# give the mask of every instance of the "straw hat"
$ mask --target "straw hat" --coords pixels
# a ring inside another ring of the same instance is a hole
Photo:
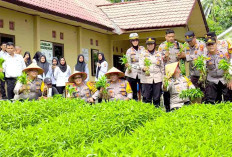
[[[70,83],[74,83],[74,78],[73,80],[74,76],[79,75],[81,75],[83,79],[83,81],[86,80],[87,76],[87,73],[78,71],[74,71],[74,73],[70,76],[68,80]]]
[[[165,72],[167,77],[170,78],[171,78],[176,70],[177,67],[179,63],[177,62],[173,62],[175,63],[167,64],[165,67]]]
[[[114,67],[112,67],[105,75],[109,80],[110,75],[113,74],[118,74],[119,78],[120,78],[125,76],[123,72]]]
[[[34,63],[31,64],[22,71],[22,72],[26,72],[26,73],[30,70],[35,69],[33,70],[37,70],[39,75],[43,74],[44,70],[36,64]]]

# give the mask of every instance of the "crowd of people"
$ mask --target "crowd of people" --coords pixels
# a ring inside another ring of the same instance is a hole
[[[89,71],[88,66],[82,54],[78,55],[77,59],[77,63],[74,68],[74,73],[71,75],[71,69],[64,57],[58,58],[54,57],[51,64],[48,63],[45,55],[40,52],[36,52],[32,60],[30,52],[26,52],[23,56],[20,55],[21,47],[15,47],[13,43],[2,43],[1,46],[0,58],[4,58],[3,68],[0,68],[0,71],[4,73],[5,78],[1,82],[1,93],[3,99],[26,99],[33,100],[35,99],[51,97],[57,94],[63,94],[67,97],[76,98],[80,98],[90,103],[99,102],[103,99],[112,100],[128,100],[133,99],[138,101],[140,98],[138,93],[141,93],[143,102],[153,104],[157,107],[160,107],[161,95],[163,94],[165,108],[167,112],[177,109],[191,102],[188,98],[182,100],[179,96],[180,92],[187,89],[196,88],[200,88],[204,94],[203,102],[214,104],[223,100],[228,101],[232,101],[232,80],[226,80],[224,77],[225,70],[219,69],[219,62],[223,59],[230,60],[230,53],[232,49],[229,43],[224,40],[218,40],[214,32],[208,32],[205,37],[204,41],[198,40],[193,31],[189,31],[185,33],[186,47],[182,44],[175,40],[175,32],[170,29],[166,31],[165,41],[159,45],[156,51],[156,39],[152,37],[146,38],[146,48],[139,45],[139,37],[137,33],[131,33],[129,36],[131,46],[126,53],[127,62],[125,65],[126,69],[125,73],[114,67],[108,70],[108,65],[103,53],[98,53],[98,58],[95,81],[98,81],[102,76],[106,76],[107,82],[104,88],[96,88],[95,83],[89,80]],[[205,78],[206,82],[206,87],[200,80],[200,72],[193,63],[200,56],[207,58],[205,61],[206,74]],[[179,63],[180,60],[184,60],[189,63],[189,77],[182,76]],[[24,71],[27,75],[27,83],[23,84],[16,80]],[[73,88],[73,93],[64,93],[67,83],[72,84],[67,88]],[[6,95],[5,88],[8,90]],[[168,83],[165,83],[165,78]]]

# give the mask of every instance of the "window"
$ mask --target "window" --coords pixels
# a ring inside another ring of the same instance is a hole
[[[96,69],[98,60],[98,56],[97,55],[99,51],[100,50],[95,49],[91,49],[91,62],[92,76],[96,76]]]

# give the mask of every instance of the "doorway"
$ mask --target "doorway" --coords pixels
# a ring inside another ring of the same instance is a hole
[[[6,43],[9,42],[13,42],[15,45],[15,36],[14,35],[2,34],[0,32],[0,43],[4,43],[2,42]]]
[[[58,58],[59,59],[64,56],[64,45],[62,44],[57,43],[53,43],[53,56]]]

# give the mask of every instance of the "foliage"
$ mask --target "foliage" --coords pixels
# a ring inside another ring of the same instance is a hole
[[[199,89],[201,88],[193,88],[189,89],[181,91],[181,94],[180,92],[179,96],[181,99],[190,98],[190,100],[193,100],[197,98],[201,98],[204,97],[204,93]]]
[[[22,74],[22,75],[17,78],[17,82],[18,80],[21,84],[26,85],[27,85],[28,81],[27,79],[27,75],[24,71]]]
[[[188,43],[185,42],[184,44],[178,43],[180,44],[180,48],[179,52],[181,53],[185,51],[185,49],[189,46]]]
[[[127,67],[129,71],[131,71],[131,67],[132,68],[130,64],[129,66],[128,59],[126,55],[122,55],[124,56],[120,58],[122,66],[123,65],[124,65],[128,64],[128,67]]]
[[[109,87],[109,82],[108,84],[107,79],[105,75],[104,75],[100,78],[99,78],[95,85],[96,89],[99,89],[97,90],[101,89],[102,91],[103,99],[106,99],[107,101],[108,97],[108,94],[107,87]]]
[[[74,86],[72,85],[67,85],[66,88],[68,92],[68,93],[70,96],[71,98],[73,95],[73,94],[76,90]]]
[[[169,51],[170,48],[174,46],[174,43],[170,42],[166,42],[165,49],[167,51]]]
[[[181,72],[182,75],[186,75],[185,62],[182,58],[179,63],[179,65]]]
[[[3,67],[2,67],[5,60],[2,58],[0,58],[0,66],[1,70]],[[0,72],[0,80],[4,81],[4,73],[2,72]]]
[[[163,80],[164,84],[164,87],[167,88],[169,84],[169,80],[170,78],[169,77],[165,75],[164,78],[164,82]]]
[[[194,61],[194,66],[196,69],[197,70],[200,72],[200,76],[199,80],[200,84],[202,81],[205,87],[206,73],[206,66],[205,64],[207,59],[208,61],[208,58],[202,55],[200,56],[195,60]]]
[[[229,70],[231,67],[230,61],[225,59],[221,59],[223,60],[220,60],[219,65],[219,69],[222,69],[224,72],[224,77],[226,81],[230,81],[231,80],[231,76],[229,72]]]
[[[149,69],[152,63],[151,62],[148,58],[145,58],[144,61],[144,65],[148,70],[145,71],[145,75],[149,76],[150,74],[150,73]]]
[[[210,31],[215,31],[217,35],[218,35],[230,27],[231,27],[232,19],[232,1],[230,0],[202,0],[202,4],[205,11],[205,13],[208,18],[207,17],[207,21]],[[209,12],[209,16],[208,14]]]

